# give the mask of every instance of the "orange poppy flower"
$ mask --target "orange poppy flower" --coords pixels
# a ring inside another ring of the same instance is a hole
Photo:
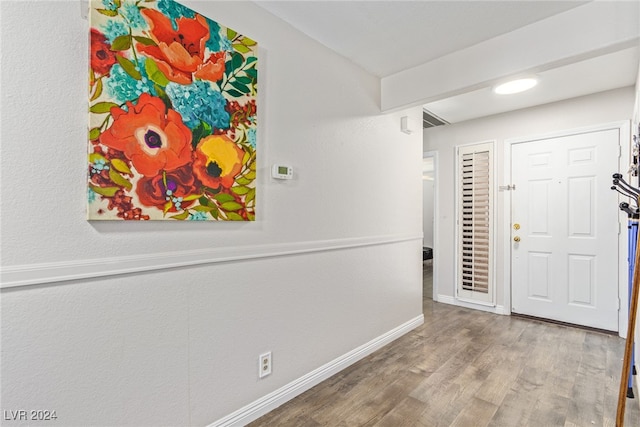
[[[210,55],[209,59],[194,73],[194,77],[215,82],[221,79],[225,71],[226,52],[222,51]]]
[[[205,18],[197,13],[193,19],[183,17],[176,20],[178,29],[174,30],[170,19],[157,10],[144,8],[141,12],[151,27],[149,35],[156,45],[149,45],[137,44],[137,49],[155,59],[160,70],[170,81],[182,84],[191,84],[194,74],[198,78],[214,81],[220,80],[224,72],[224,52],[211,55],[205,61],[205,45],[210,36],[208,23]]]
[[[136,106],[131,101],[127,102],[127,111],[117,107],[112,107],[111,112],[114,122],[109,129],[102,133],[99,140],[104,145],[115,150],[122,151],[139,173],[146,176],[156,176],[161,170],[168,171],[176,169],[190,162],[192,153],[191,148],[192,135],[190,129],[183,124],[181,116],[173,110],[168,110],[162,100],[144,92],[139,99]]]
[[[233,185],[235,178],[240,172],[242,168],[242,160],[245,153],[238,145],[225,135],[211,135],[201,140],[197,146],[195,151],[194,168],[194,173],[199,180],[205,185],[216,190],[221,186],[225,188],[229,188]]]

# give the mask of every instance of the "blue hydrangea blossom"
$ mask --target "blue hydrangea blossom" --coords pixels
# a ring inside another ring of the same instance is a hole
[[[252,128],[247,131],[247,138],[249,143],[251,147],[255,149],[256,147],[256,129],[254,128]]]
[[[102,27],[103,33],[111,45],[115,39],[120,36],[128,34],[129,32],[126,26],[121,22],[113,20],[109,20],[107,24]]]
[[[114,0],[102,0],[102,3],[105,9],[108,10],[112,10],[112,11],[117,9],[117,5],[116,5]]]
[[[181,114],[184,123],[193,130],[199,126],[201,121],[207,123],[215,128],[222,129],[227,129],[230,125],[230,116],[226,109],[227,101],[219,91],[213,89],[209,82],[198,80],[189,85],[182,85],[171,82],[166,86],[166,92],[172,103],[174,109]]]
[[[208,217],[206,212],[198,211],[192,211],[194,212],[190,212],[189,217],[186,219],[193,221],[204,221],[208,220]]]
[[[141,74],[141,80],[137,80],[127,74],[119,64],[116,64],[111,68],[110,77],[106,79],[105,84],[106,89],[109,95],[122,104],[128,101],[136,99],[143,93],[149,93],[157,97],[153,82],[149,80],[144,67],[138,67]]]
[[[91,203],[95,201],[97,197],[97,193],[90,188],[87,188],[87,194],[88,202]]]
[[[147,23],[143,17],[138,6],[134,3],[123,3],[121,9],[121,13],[123,17],[127,20],[131,28],[138,29],[144,29],[147,27]]]

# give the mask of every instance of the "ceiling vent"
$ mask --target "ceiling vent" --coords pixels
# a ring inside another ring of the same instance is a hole
[[[423,108],[423,129],[449,124],[447,121],[430,112]]]

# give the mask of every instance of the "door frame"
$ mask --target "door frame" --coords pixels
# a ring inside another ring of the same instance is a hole
[[[439,193],[438,188],[439,176],[438,151],[427,151],[423,153],[422,160],[429,157],[433,158],[433,165],[434,169],[433,173],[434,177],[433,200],[433,240],[434,242],[432,250],[432,263],[433,269],[432,273],[433,281],[432,287],[433,287],[432,298],[434,302],[438,302],[438,279],[437,250],[439,239],[438,214],[439,210],[438,207],[439,199],[438,195]],[[423,209],[424,207],[424,201],[423,203]]]
[[[503,155],[504,169],[503,180],[505,184],[499,187],[499,195],[503,195],[502,226],[498,232],[502,234],[502,240],[498,235],[498,239],[502,241],[503,271],[504,282],[503,286],[504,300],[504,314],[511,315],[512,299],[511,295],[512,287],[511,265],[512,261],[511,229],[512,217],[512,203],[511,192],[506,187],[511,184],[512,176],[512,166],[511,151],[514,144],[523,143],[608,130],[618,130],[621,149],[618,166],[622,174],[626,173],[630,160],[631,138],[631,127],[630,120],[609,123],[553,132],[537,135],[505,139]],[[620,302],[620,308],[618,314],[618,333],[620,337],[626,337],[628,313],[628,266],[626,253],[628,241],[628,236],[626,232],[627,216],[620,210],[618,218],[619,223],[618,246],[618,298]],[[621,201],[620,194],[617,199]]]

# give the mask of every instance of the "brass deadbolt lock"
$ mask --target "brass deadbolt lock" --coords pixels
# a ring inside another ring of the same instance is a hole
[[[520,225],[519,223],[514,223],[513,227],[515,230],[519,230],[521,226]]]
[[[520,242],[521,238],[519,236],[515,236],[513,240],[516,242]]]

